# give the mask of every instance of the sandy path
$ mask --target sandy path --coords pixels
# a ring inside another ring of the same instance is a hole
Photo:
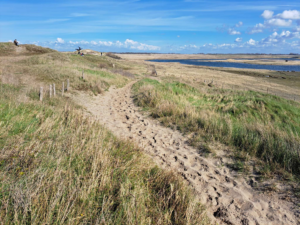
[[[208,216],[214,221],[226,224],[272,224],[276,225],[285,224],[297,224],[297,220],[294,215],[292,208],[292,204],[284,201],[278,200],[278,198],[265,196],[253,190],[250,183],[243,179],[236,180],[227,167],[217,166],[212,159],[204,158],[199,155],[196,150],[186,144],[187,139],[179,133],[170,129],[160,126],[158,122],[150,118],[147,118],[139,112],[140,109],[134,105],[131,95],[131,83],[121,89],[116,89],[112,88],[102,96],[93,97],[82,94],[76,95],[76,101],[83,106],[102,123],[114,133],[118,136],[131,139],[144,149],[161,167],[173,169],[182,175],[198,193],[202,203],[207,206]]]

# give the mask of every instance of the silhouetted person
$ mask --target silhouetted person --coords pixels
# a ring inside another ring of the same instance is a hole
[[[17,47],[18,45],[19,47],[17,39],[16,40],[15,38],[14,43]]]
[[[80,47],[77,48],[79,49],[75,49],[78,51],[78,54],[82,54],[79,52],[83,49]]]

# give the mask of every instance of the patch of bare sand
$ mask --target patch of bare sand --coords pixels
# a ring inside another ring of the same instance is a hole
[[[115,134],[120,137],[131,139],[136,143],[148,154],[152,157],[157,164],[164,168],[173,169],[183,176],[186,181],[195,189],[201,202],[207,206],[207,212],[212,221],[224,224],[239,224],[243,225],[250,224],[260,225],[267,224],[280,225],[297,224],[299,217],[295,217],[296,211],[295,206],[291,202],[280,200],[279,196],[275,194],[270,196],[264,195],[254,190],[253,185],[253,180],[247,180],[241,177],[236,178],[234,173],[226,167],[220,165],[220,158],[204,158],[200,156],[198,151],[187,144],[187,138],[181,135],[179,132],[160,126],[158,122],[141,114],[139,108],[134,105],[131,93],[132,83],[121,89],[116,89],[112,88],[102,96],[92,97],[86,94],[80,93],[73,97],[76,102],[82,105],[96,118],[110,129]],[[225,157],[226,152],[220,151]]]

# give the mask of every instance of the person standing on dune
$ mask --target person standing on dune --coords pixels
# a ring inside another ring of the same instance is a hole
[[[15,45],[19,47],[17,39],[15,39],[14,42]]]

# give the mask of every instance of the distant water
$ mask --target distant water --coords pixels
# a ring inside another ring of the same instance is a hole
[[[222,62],[218,61],[215,59],[179,59],[169,60],[165,59],[167,60],[150,60],[148,61],[157,62],[178,62],[183,64],[192,65],[202,66],[215,67],[237,68],[248,69],[261,69],[277,71],[295,71],[300,72],[300,65],[269,65],[249,64],[245,63],[227,62]],[[291,58],[287,59],[286,60],[298,60],[300,59]],[[279,60],[285,60],[282,58],[280,59],[276,59]],[[211,61],[206,61],[208,60],[213,60]],[[223,59],[221,60],[225,60],[227,59]]]

